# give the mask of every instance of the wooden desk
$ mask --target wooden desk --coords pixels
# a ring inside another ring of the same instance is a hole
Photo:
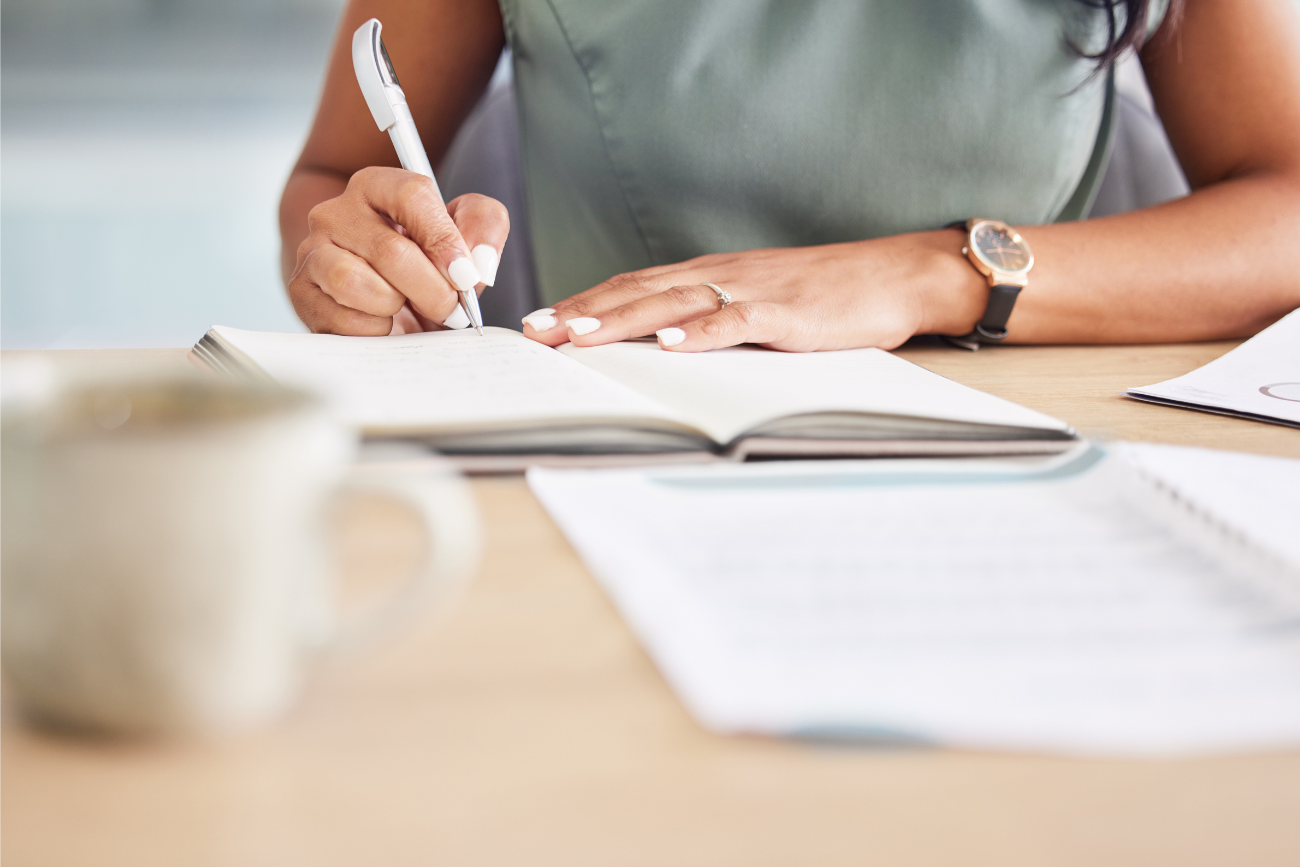
[[[29,730],[6,706],[3,725],[3,859],[8,867],[111,865],[525,865],[1030,865],[1296,865],[1300,859],[1300,752],[1180,761],[1120,762],[936,751],[832,749],[753,738],[722,738],[705,733],[691,721],[519,477],[474,481],[489,533],[486,561],[464,604],[438,629],[428,623],[376,654],[320,674],[294,715],[268,731],[220,744],[123,744],[65,739]],[[930,347],[906,348],[901,354],[952,378],[1057,415],[1090,433],[1300,456],[1300,433],[1286,428],[1140,404],[1118,397],[1120,389],[1184,373],[1231,347],[1226,344],[1117,348],[999,348],[970,354]],[[375,504],[355,516],[344,545],[360,573],[390,573],[412,556],[413,539],[399,515]],[[184,365],[179,351],[85,354],[83,361]]]

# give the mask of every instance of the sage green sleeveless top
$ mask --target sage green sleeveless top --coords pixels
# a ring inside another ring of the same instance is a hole
[[[932,228],[977,214],[1024,225],[1086,216],[1107,158],[1114,83],[1070,47],[1096,50],[1106,38],[1105,12],[1070,0],[501,0],[514,61],[526,184],[539,289],[545,303],[552,303],[619,273],[715,252],[848,241]],[[1152,3],[1150,33],[1163,15],[1164,2]]]

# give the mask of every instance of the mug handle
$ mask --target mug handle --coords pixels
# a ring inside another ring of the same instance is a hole
[[[482,532],[474,498],[464,478],[446,461],[424,450],[395,447],[388,449],[372,449],[372,459],[355,465],[335,492],[335,499],[365,494],[383,494],[408,506],[422,518],[426,539],[423,563],[383,601],[348,622],[337,625],[323,644],[326,651],[349,650],[368,643],[398,627],[431,604],[447,601],[468,582],[479,562],[482,548]]]

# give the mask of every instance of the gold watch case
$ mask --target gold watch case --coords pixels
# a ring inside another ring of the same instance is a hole
[[[1028,244],[1014,228],[1001,221],[982,218],[973,218],[967,221],[967,243],[961,250],[978,271],[988,279],[989,285],[1004,285],[1027,286],[1029,273],[1034,263],[1034,257]]]

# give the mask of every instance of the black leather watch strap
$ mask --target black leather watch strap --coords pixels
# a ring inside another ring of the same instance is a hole
[[[1023,287],[1009,284],[999,284],[991,287],[985,313],[972,332],[964,336],[945,338],[954,345],[970,350],[976,350],[982,345],[999,343],[1008,335],[1006,326],[1019,293]]]
[[[1002,341],[1007,335],[1006,325],[1022,286],[999,284],[990,287],[989,299],[984,315],[971,334],[978,334],[982,342],[998,343]]]

